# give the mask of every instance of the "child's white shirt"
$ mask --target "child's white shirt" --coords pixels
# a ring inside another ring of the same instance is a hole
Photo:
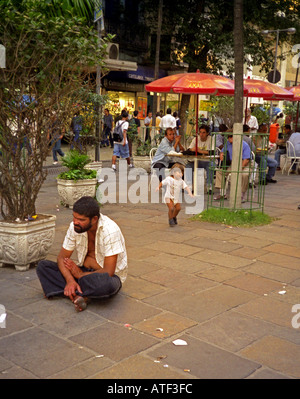
[[[170,176],[167,176],[162,182],[162,186],[166,186],[166,190],[164,198],[164,202],[168,202],[168,199],[171,199],[174,203],[175,204],[181,202],[182,196],[182,190],[186,188],[188,186],[187,185],[183,179],[176,180],[176,179]]]

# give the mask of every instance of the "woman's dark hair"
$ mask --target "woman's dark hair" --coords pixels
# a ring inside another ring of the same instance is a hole
[[[95,216],[101,217],[100,216],[100,208],[98,203],[93,197],[87,196],[83,196],[85,197],[82,197],[74,203],[73,208],[73,212],[75,212],[81,215],[83,215],[90,218],[91,219]]]

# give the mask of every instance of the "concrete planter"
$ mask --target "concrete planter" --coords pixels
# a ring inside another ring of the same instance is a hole
[[[141,168],[145,169],[149,174],[151,171],[151,164],[150,157],[148,156],[133,156],[133,163],[135,168]]]
[[[55,234],[55,224],[56,216],[52,215],[46,215],[40,214],[36,220],[32,221],[25,221],[20,223],[0,221],[0,267],[6,264],[14,265],[17,271],[25,271],[29,269],[31,263],[34,263],[46,258],[47,255],[53,243]]]
[[[71,208],[72,209],[75,202],[80,198],[84,196],[90,196],[94,197],[96,195],[96,191],[97,179],[95,178],[93,179],[86,179],[74,181],[75,180],[69,180],[57,179],[57,184],[59,197],[62,204]]]

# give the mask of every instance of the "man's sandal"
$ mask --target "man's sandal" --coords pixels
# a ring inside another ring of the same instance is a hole
[[[82,297],[83,296],[78,296],[73,302],[75,306],[75,310],[78,312],[80,312],[86,309],[87,308],[88,298]]]

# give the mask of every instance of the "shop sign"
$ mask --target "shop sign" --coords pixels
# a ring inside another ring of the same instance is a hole
[[[137,83],[133,83],[126,81],[115,81],[108,79],[104,79],[103,84],[106,89],[111,90],[131,91],[136,92],[140,91],[144,91],[144,85],[142,84]]]

